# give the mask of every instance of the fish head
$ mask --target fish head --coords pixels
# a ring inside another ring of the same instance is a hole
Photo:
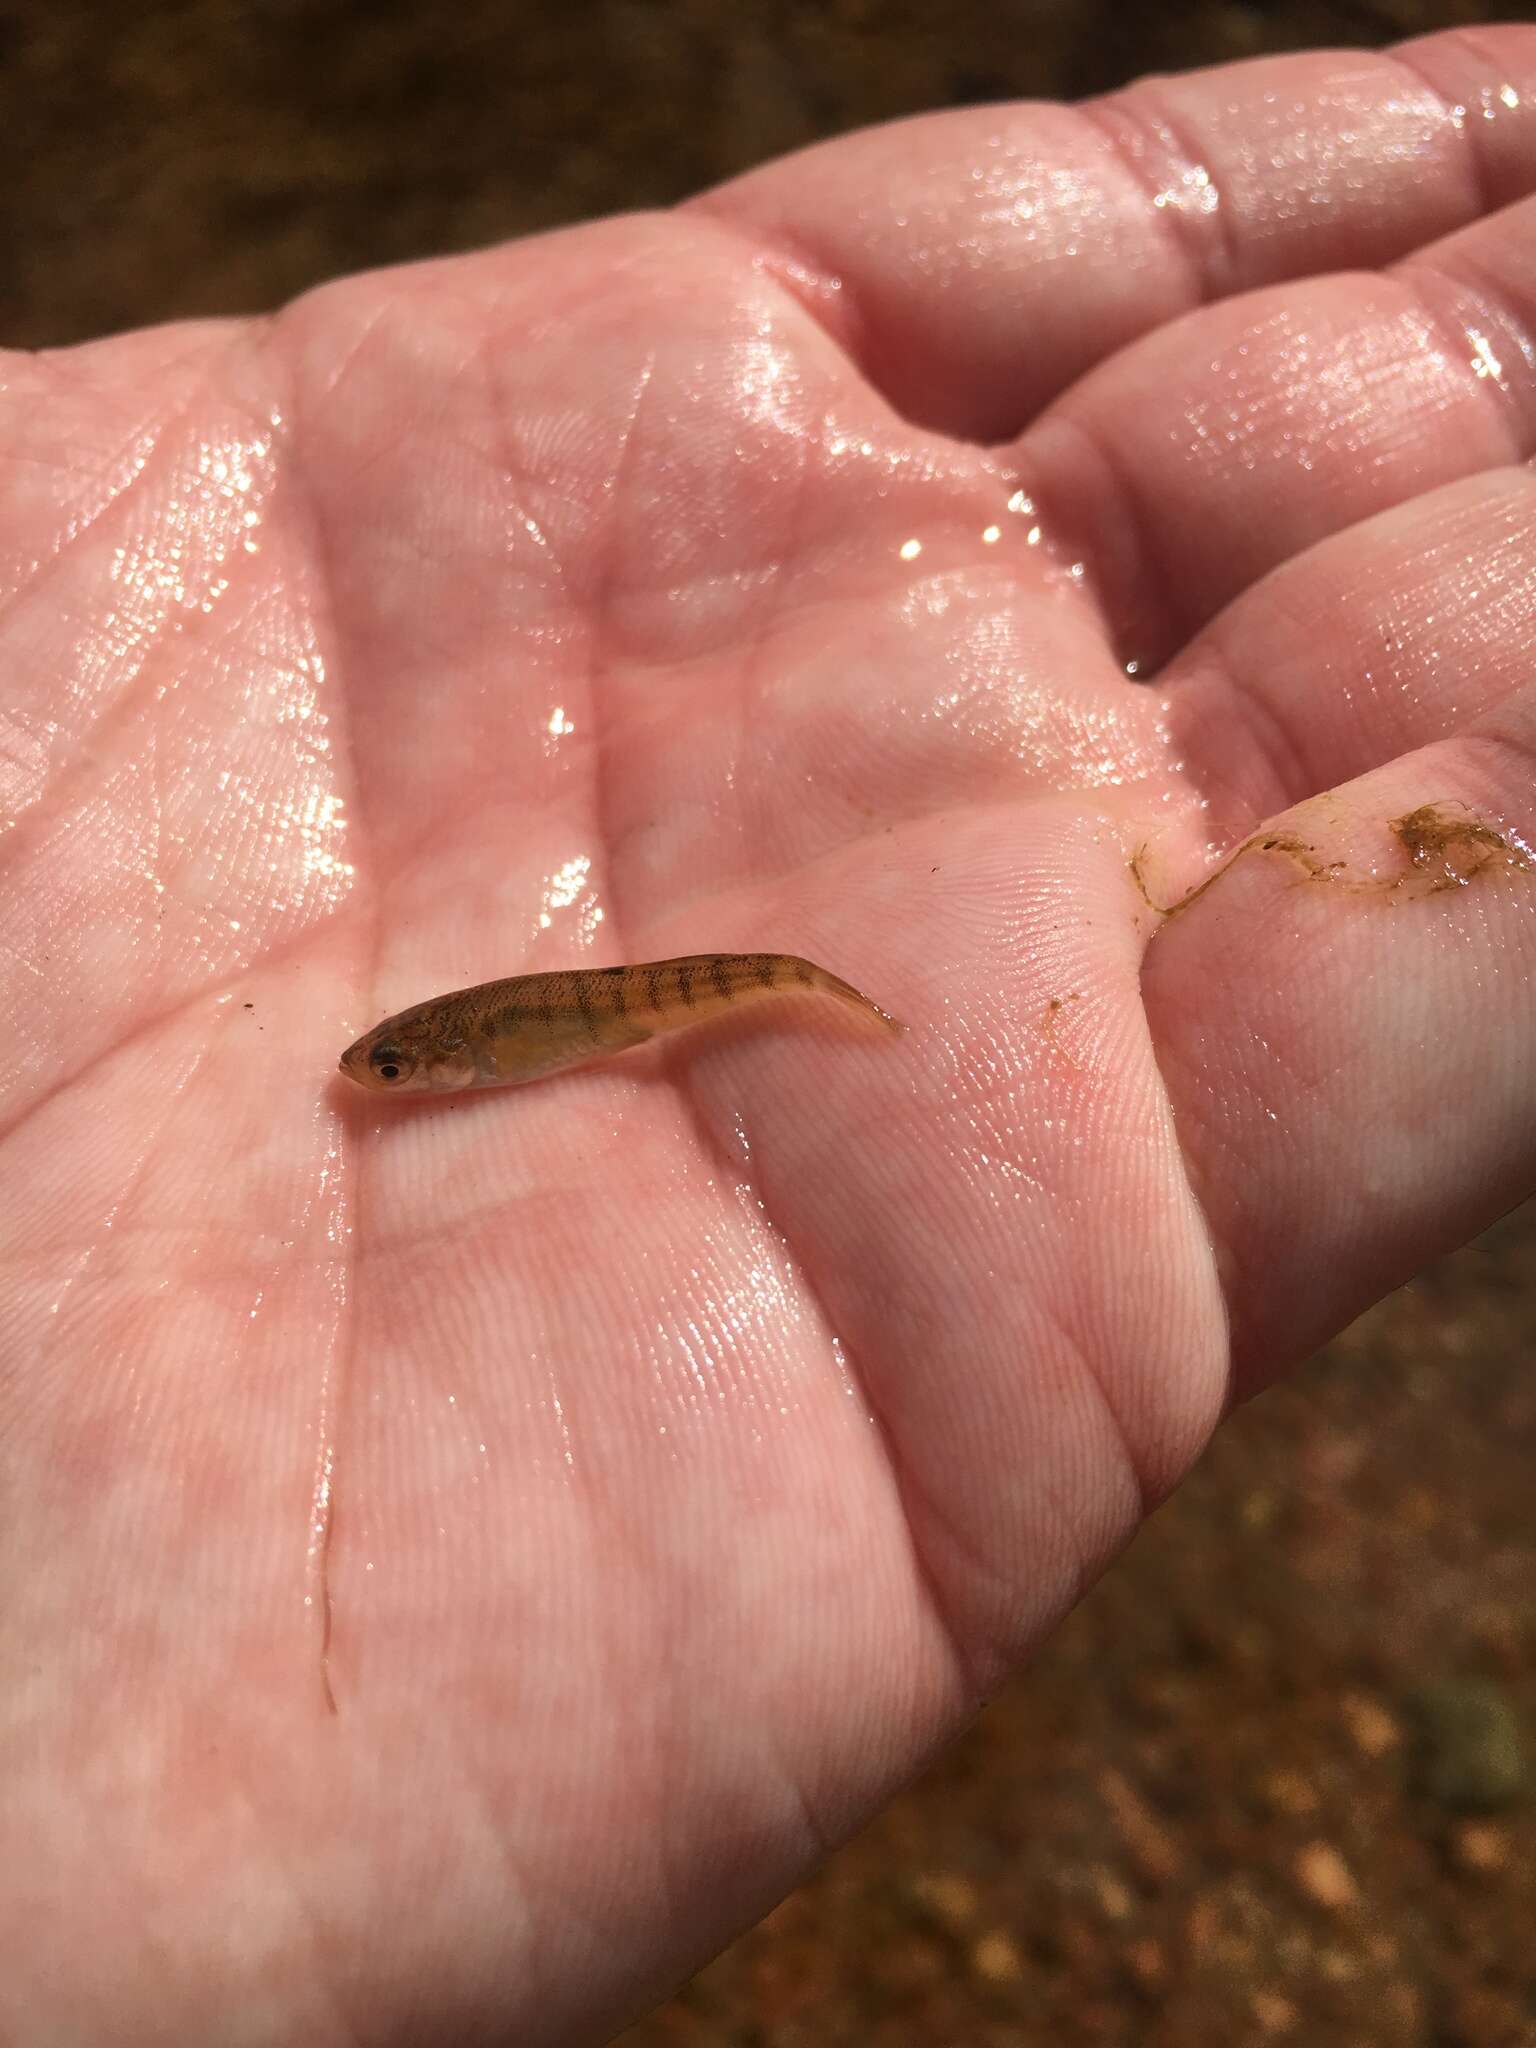
[[[472,1085],[477,1077],[475,1061],[465,1046],[414,1027],[407,1016],[388,1019],[348,1047],[338,1062],[339,1071],[367,1090],[397,1094],[451,1091]]]

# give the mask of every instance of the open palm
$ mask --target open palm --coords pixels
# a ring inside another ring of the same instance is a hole
[[[4,1462],[6,2038],[311,2042],[589,2038],[758,1912],[958,1725],[1186,1469],[1225,1404],[1530,1183],[1531,701],[1533,216],[1507,207],[1536,182],[1536,39],[1518,32],[1379,58],[1303,59],[1148,87],[1091,113],[991,109],[854,138],[765,171],[693,208],[327,288],[269,322],[165,330],[7,369],[3,511]],[[876,1043],[814,1004],[787,1005],[519,1092],[397,1104],[349,1091],[335,1056],[384,1013],[453,985],[540,968],[769,947],[812,956],[901,1016],[905,1037]]]

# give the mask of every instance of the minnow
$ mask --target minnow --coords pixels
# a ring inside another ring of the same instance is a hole
[[[819,993],[834,997],[894,1034],[904,1027],[851,984],[806,960],[790,955],[765,953],[692,955],[647,964],[549,972],[489,982],[435,997],[387,1018],[351,1045],[338,1061],[341,1073],[370,1090],[414,1093],[518,1085],[637,1046],[724,1010],[765,998]]]

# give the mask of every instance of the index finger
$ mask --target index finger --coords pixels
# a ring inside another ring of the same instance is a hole
[[[818,146],[721,187],[694,204],[760,240],[890,402],[908,419],[969,439],[1005,441],[1081,373],[1136,336],[1201,303],[1289,277],[1385,264],[1529,192],[1536,183],[1536,27],[1515,26],[1421,37],[1390,52],[1313,52],[1143,81],[1112,97],[1074,107],[1022,104],[921,117]]]

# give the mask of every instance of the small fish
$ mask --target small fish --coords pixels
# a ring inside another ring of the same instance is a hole
[[[341,1072],[366,1089],[411,1093],[521,1084],[640,1044],[719,1012],[763,998],[812,993],[829,994],[894,1033],[902,1026],[847,982],[801,958],[767,953],[687,956],[648,964],[548,972],[486,983],[431,999],[384,1020],[349,1047],[338,1063]]]

